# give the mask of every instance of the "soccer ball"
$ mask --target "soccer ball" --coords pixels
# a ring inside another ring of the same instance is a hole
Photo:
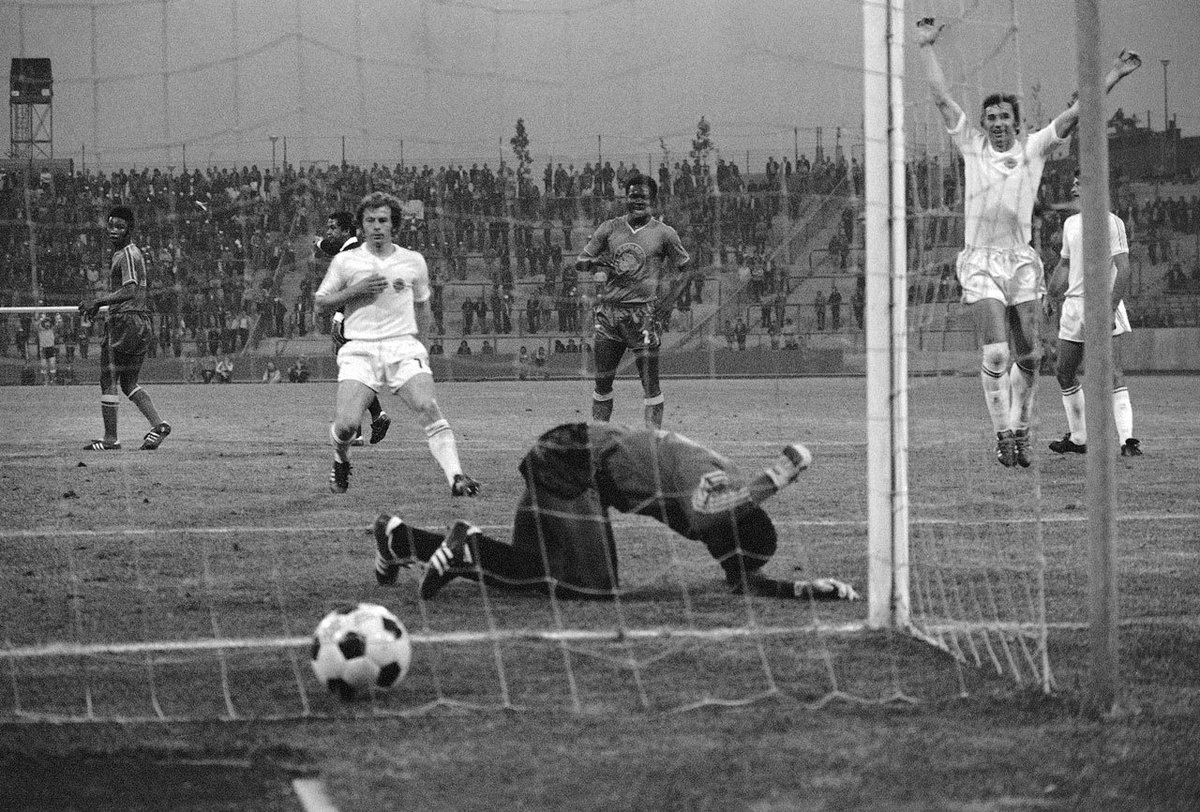
[[[375,604],[361,603],[336,609],[323,618],[315,630],[311,648],[311,663],[316,678],[339,698],[348,701],[372,691],[389,691],[406,677],[411,660],[412,649],[410,636],[401,621],[385,607]]]

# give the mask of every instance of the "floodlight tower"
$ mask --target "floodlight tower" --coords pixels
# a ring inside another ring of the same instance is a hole
[[[11,62],[10,79],[10,157],[17,159],[34,160],[53,158],[53,85],[50,58],[13,58]]]

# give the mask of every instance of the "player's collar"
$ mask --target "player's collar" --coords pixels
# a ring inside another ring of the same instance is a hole
[[[646,222],[639,226],[634,226],[629,219],[630,215],[628,213],[621,216],[627,226],[633,233],[637,233],[637,232],[653,223],[656,219],[653,215],[649,216]]]

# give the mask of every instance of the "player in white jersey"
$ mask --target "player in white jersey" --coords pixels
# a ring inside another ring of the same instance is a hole
[[[965,245],[957,260],[957,278],[963,290],[962,302],[974,313],[982,343],[981,379],[986,403],[997,438],[996,459],[1006,467],[1031,465],[1029,429],[1040,354],[1040,301],[1045,291],[1044,272],[1038,252],[1031,246],[1033,207],[1046,158],[1052,149],[1064,143],[1078,123],[1079,103],[1075,101],[1046,127],[1022,140],[1019,102],[1014,95],[994,93],[983,100],[979,128],[969,127],[963,110],[954,100],[933,47],[943,27],[928,17],[917,22],[917,40],[935,103],[965,162]],[[1123,50],[1106,77],[1107,90],[1142,64],[1137,54]]]
[[[427,267],[423,255],[392,243],[392,233],[401,216],[401,202],[390,195],[376,192],[364,197],[357,210],[357,220],[362,231],[363,245],[335,255],[315,295],[316,307],[329,310],[345,309],[344,344],[338,351],[338,389],[334,420],[330,432],[335,455],[330,481],[331,492],[342,493],[348,489],[350,471],[349,450],[369,401],[382,389],[390,389],[422,420],[431,453],[442,469],[454,496],[477,496],[480,484],[463,473],[453,432],[438,405],[426,349],[417,337],[428,322],[431,292]]]
[[[1057,453],[1087,453],[1087,439],[1084,394],[1078,378],[1078,371],[1084,357],[1084,295],[1085,275],[1107,284],[1110,291],[1113,314],[1112,352],[1113,356],[1113,383],[1112,406],[1122,456],[1142,456],[1140,441],[1133,437],[1133,415],[1128,389],[1124,381],[1121,349],[1124,337],[1131,329],[1123,298],[1128,289],[1130,276],[1128,243],[1125,225],[1115,214],[1109,213],[1109,242],[1111,261],[1104,269],[1096,268],[1089,274],[1083,264],[1082,219],[1076,208],[1081,192],[1077,171],[1072,190],[1076,212],[1063,223],[1061,259],[1051,278],[1050,293],[1052,297],[1063,296],[1058,335],[1056,374],[1069,429],[1062,439],[1051,442],[1048,448]]]

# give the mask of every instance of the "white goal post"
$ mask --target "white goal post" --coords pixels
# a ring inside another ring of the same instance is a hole
[[[905,32],[902,0],[863,0],[865,210],[868,486],[868,625],[872,628],[906,628],[910,617],[908,552],[907,415],[907,285],[903,71]]]

